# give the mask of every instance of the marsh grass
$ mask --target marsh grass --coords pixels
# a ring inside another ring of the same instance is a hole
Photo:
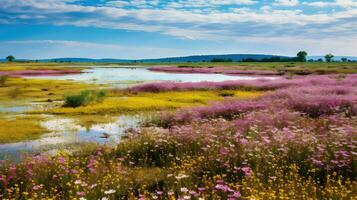
[[[0,143],[8,143],[26,140],[30,140],[39,138],[41,135],[47,132],[47,130],[40,125],[40,122],[41,118],[36,116],[17,117],[12,119],[8,119],[0,116]]]
[[[153,64],[148,63],[145,65],[152,66],[158,66],[162,65],[162,67],[177,67],[185,69],[186,68],[212,68],[216,67],[225,70],[254,70],[271,71],[286,74],[290,73],[293,74],[333,74],[340,73],[344,74],[353,73],[357,73],[357,62],[345,63],[337,62],[333,63],[317,62],[293,62],[289,63],[285,62],[236,62],[228,63],[230,62],[220,63],[216,63],[204,62],[202,63],[157,63]]]
[[[9,77],[10,76],[4,75],[0,75],[0,87],[3,87],[7,81]]]
[[[73,81],[44,80],[16,78],[9,78],[4,86],[0,88],[0,102],[10,102],[15,99],[31,101],[48,101],[48,99],[55,100],[62,100],[65,95],[71,92],[79,92],[83,90],[96,88],[97,86],[82,83],[78,83]]]
[[[222,97],[220,91],[216,90],[210,91],[172,91],[156,93],[144,92],[135,93],[135,94],[120,92],[108,92],[108,97],[101,102],[75,108],[61,107],[45,111],[35,111],[35,113],[47,112],[54,114],[106,114],[110,113],[123,114],[133,112],[140,112],[171,109],[202,105],[206,104],[212,101],[222,100],[226,97]],[[237,91],[226,91],[234,94],[230,98],[246,99],[260,97],[264,92],[252,91]]]
[[[6,79],[6,83],[0,89],[0,104],[13,105],[23,105],[24,102],[45,102],[58,100],[62,100],[64,95],[72,92],[81,91],[85,89],[94,88],[94,86],[81,83],[77,83],[72,81],[64,81],[42,80],[31,79],[15,78],[9,77],[11,78]],[[34,115],[30,115],[28,116],[24,116],[11,119],[5,118],[5,116],[0,116],[0,143],[5,143],[36,139],[40,137],[40,135],[45,133],[48,131],[39,125],[40,118]]]
[[[13,62],[11,63],[0,63],[0,71],[11,71],[30,70],[49,70],[47,69],[56,70],[66,70],[70,69],[77,70],[82,70],[87,68],[85,67],[86,63],[44,63],[26,62],[22,63],[18,62]]]

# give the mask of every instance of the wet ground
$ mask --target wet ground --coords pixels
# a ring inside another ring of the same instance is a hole
[[[86,127],[78,124],[76,119],[50,115],[45,116],[43,116],[46,120],[40,123],[42,126],[49,130],[49,133],[42,135],[40,139],[20,142],[5,144],[0,144],[0,159],[8,156],[15,159],[19,157],[21,153],[30,152],[41,152],[61,148],[65,146],[85,142],[93,142],[102,144],[113,145],[117,144],[120,140],[121,137],[127,129],[136,129],[141,121],[142,117],[138,115],[126,116],[125,115],[116,117],[116,121],[109,123],[97,124],[90,127]]]

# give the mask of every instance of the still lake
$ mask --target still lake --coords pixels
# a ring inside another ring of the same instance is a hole
[[[274,79],[277,77],[267,77],[245,76],[235,76],[220,74],[184,73],[171,73],[159,72],[151,71],[146,68],[142,67],[122,67],[118,68],[102,67],[94,67],[82,71],[85,73],[78,74],[74,74],[58,76],[41,76],[36,78],[46,79],[67,80],[83,81],[89,83],[108,84],[114,87],[127,87],[131,85],[144,82],[161,81],[190,82],[196,82],[209,81],[216,82],[234,80],[254,80],[262,78],[267,79]]]

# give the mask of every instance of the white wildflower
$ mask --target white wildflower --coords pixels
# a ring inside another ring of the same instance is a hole
[[[115,190],[111,189],[103,192],[105,193],[103,194],[112,194],[116,192]]]

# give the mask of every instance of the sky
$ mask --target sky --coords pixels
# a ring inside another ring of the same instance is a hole
[[[51,0],[1,0],[0,7],[0,59],[12,54],[17,58],[30,59],[69,57],[108,58],[136,59],[209,54],[268,54],[294,56],[299,50],[305,50],[311,55],[324,55],[328,53],[347,56],[357,56],[357,0],[228,0]]]

